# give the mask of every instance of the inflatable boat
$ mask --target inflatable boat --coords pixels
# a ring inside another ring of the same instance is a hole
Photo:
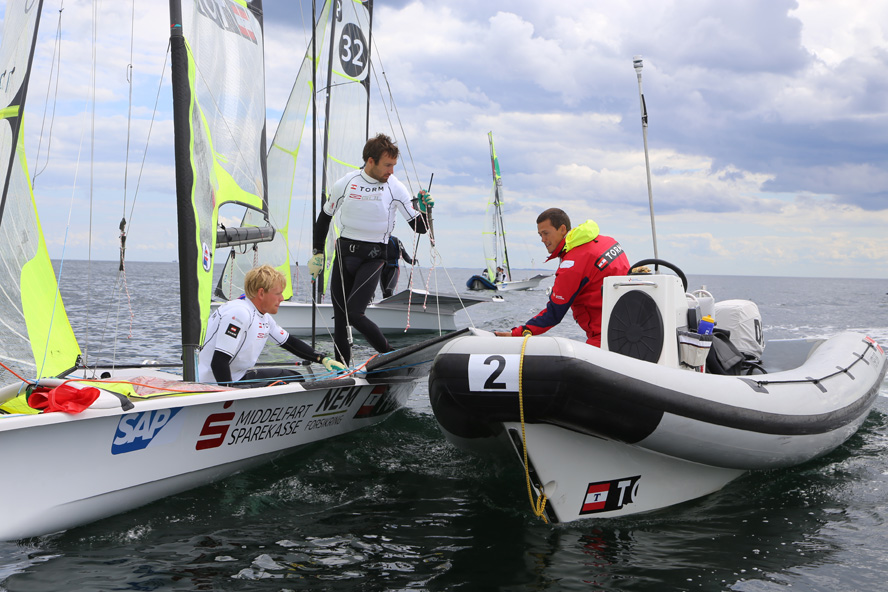
[[[602,348],[559,337],[538,336],[503,338],[481,331],[450,341],[436,356],[429,379],[431,405],[447,440],[471,451],[513,450],[524,466],[536,513],[552,522],[625,515],[664,508],[715,492],[747,471],[793,466],[829,453],[853,435],[869,414],[886,372],[886,355],[878,343],[864,334],[845,332],[824,340],[769,341],[766,349],[757,305],[744,299],[716,302],[708,292],[689,294],[684,276],[680,273],[607,277],[603,287]],[[715,334],[697,333],[706,314],[715,317]]]

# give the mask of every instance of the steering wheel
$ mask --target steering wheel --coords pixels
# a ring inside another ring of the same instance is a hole
[[[664,260],[655,258],[647,259],[639,261],[631,266],[630,270],[645,265],[663,266],[673,271],[681,279],[685,292],[687,292],[688,286],[688,282],[684,273],[676,266]],[[640,275],[638,274],[634,274],[630,271],[629,275]]]

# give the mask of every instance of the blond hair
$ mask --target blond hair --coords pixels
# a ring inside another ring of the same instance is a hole
[[[254,268],[247,272],[244,279],[244,290],[247,298],[252,299],[257,295],[260,288],[269,291],[279,284],[286,289],[287,281],[286,276],[280,271],[269,265],[265,264]]]

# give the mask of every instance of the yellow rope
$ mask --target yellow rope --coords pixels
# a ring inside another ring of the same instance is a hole
[[[545,494],[542,489],[537,502],[534,501],[529,473],[529,466],[527,454],[523,398],[523,368],[526,344],[531,334],[529,331],[525,331],[521,351],[518,376],[519,380],[518,388],[520,415],[525,472],[528,493],[532,509],[534,515],[542,519],[546,523],[548,523],[544,510],[547,499]]]

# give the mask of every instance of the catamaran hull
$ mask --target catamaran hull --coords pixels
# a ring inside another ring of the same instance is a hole
[[[793,466],[831,452],[856,432],[869,413],[886,372],[885,353],[871,340],[860,334],[844,333],[823,342],[797,368],[755,376],[718,376],[658,365],[561,338],[532,336],[521,353],[524,340],[478,336],[456,339],[438,354],[430,376],[430,398],[434,412],[448,440],[460,447],[480,453],[504,446],[515,450],[523,462],[523,441],[528,449],[528,470],[538,493],[546,493],[551,519],[561,521],[631,514],[666,507],[714,492],[746,471]],[[519,403],[519,364],[521,368],[521,398]]]

